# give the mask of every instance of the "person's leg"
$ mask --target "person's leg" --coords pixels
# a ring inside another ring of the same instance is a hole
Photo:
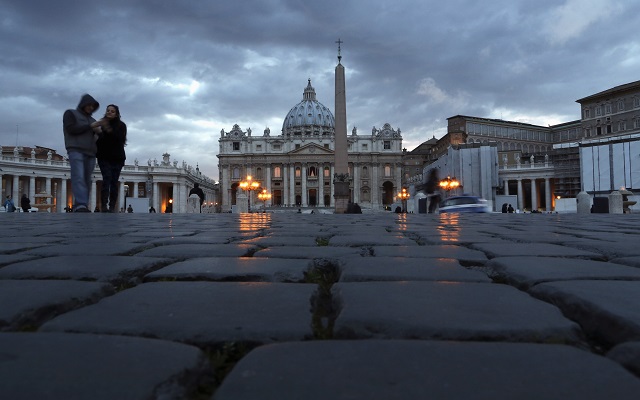
[[[100,194],[101,212],[108,212],[108,205],[110,186],[111,188],[112,177],[110,165],[107,161],[102,160],[98,160],[98,164],[101,171],[102,176],[103,180]]]
[[[115,210],[115,209],[119,194],[119,178],[123,165],[118,162],[113,163],[113,161],[110,165],[111,177],[112,177],[111,184],[109,190],[110,190],[109,197],[110,210]]]
[[[86,202],[88,207],[91,188],[92,186],[92,180],[93,174],[95,170],[96,160],[95,156],[83,155],[84,159],[84,165],[85,171],[84,175],[86,188],[87,188],[86,195]]]
[[[75,200],[73,208],[74,211],[79,208],[88,208],[89,186],[87,187],[85,173],[86,173],[85,162],[85,158],[83,154],[79,152],[72,151],[68,153],[69,159],[71,180],[73,196]]]

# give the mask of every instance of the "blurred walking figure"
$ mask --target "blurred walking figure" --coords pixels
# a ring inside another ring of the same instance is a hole
[[[439,181],[437,169],[433,168],[428,172],[428,176],[427,181],[425,185],[425,189],[429,200],[428,213],[434,213],[436,210],[440,202],[440,195],[438,191],[439,185]]]
[[[116,205],[118,198],[118,183],[120,174],[125,162],[126,158],[124,147],[125,147],[127,138],[127,126],[121,119],[120,111],[118,106],[110,104],[107,108],[103,119],[104,123],[101,127],[101,131],[97,143],[97,154],[98,164],[101,171],[103,181],[101,191],[101,206],[100,208],[102,212],[116,212]]]

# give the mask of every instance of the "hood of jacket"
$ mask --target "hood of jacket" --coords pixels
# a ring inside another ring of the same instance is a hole
[[[84,94],[81,98],[81,99],[77,107],[77,110],[84,113],[84,107],[91,104],[95,106],[94,112],[99,108],[99,104],[92,96],[88,94]]]

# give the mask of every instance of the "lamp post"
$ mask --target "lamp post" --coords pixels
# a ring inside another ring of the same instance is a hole
[[[410,196],[410,195],[407,191],[407,189],[403,187],[401,191],[399,192],[397,196],[401,199],[403,208],[402,212],[406,213],[407,211],[407,200]]]
[[[251,192],[259,189],[260,185],[260,183],[256,181],[253,181],[251,175],[247,175],[246,180],[240,182],[239,185],[240,188],[245,191],[248,191],[248,212],[250,212],[250,204]]]
[[[439,184],[440,187],[447,192],[447,196],[449,196],[449,192],[459,187],[460,183],[455,177],[451,178],[450,176],[447,176],[447,178],[440,181]]]
[[[263,200],[263,209],[266,214],[266,201],[271,199],[271,194],[265,189],[263,189],[259,194],[258,192],[258,197],[262,202]]]

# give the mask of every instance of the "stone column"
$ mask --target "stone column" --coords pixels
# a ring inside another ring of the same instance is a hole
[[[62,178],[60,184],[60,201],[58,207],[58,211],[62,213],[63,212],[65,212],[64,208],[67,207],[67,178]]]
[[[36,179],[35,175],[32,174],[30,177],[29,188],[28,194],[29,198],[33,205],[35,203],[36,185]]]
[[[18,209],[20,201],[19,184],[19,175],[13,175],[12,191],[11,194],[14,204]],[[4,203],[4,198],[3,201]]]
[[[120,208],[124,207],[125,199],[125,190],[124,185],[125,187],[125,182],[121,180],[119,187],[119,192],[117,206],[116,204],[115,211],[116,213],[120,211]]]
[[[532,204],[531,211],[537,210],[538,208],[538,200],[537,183],[535,178],[531,180],[531,198]]]
[[[132,197],[134,198],[138,198],[139,196],[139,182],[135,181],[133,183]]]
[[[52,195],[52,181],[50,177],[46,177],[45,180],[45,191],[48,195]],[[46,198],[46,204],[52,204],[50,198]],[[96,184],[94,183],[93,183],[94,185]]]
[[[301,167],[301,176],[302,182],[301,202],[302,207],[307,207],[308,205],[307,181],[307,172],[308,164],[304,163]]]
[[[271,164],[268,164],[266,167],[266,185],[265,189],[267,189],[267,191],[273,195],[272,191],[271,174],[272,174],[271,169]]]
[[[506,180],[505,178],[504,183],[504,193],[505,195],[509,195],[509,180]]]
[[[550,178],[545,178],[545,189],[546,211],[552,211],[552,196],[553,198],[551,191]]]
[[[360,203],[360,186],[361,188],[359,169],[359,163],[354,163],[352,164],[353,172],[353,202],[356,203]]]
[[[180,184],[180,201],[179,212],[181,213],[185,213],[186,211],[187,202],[188,194],[188,189],[186,184]],[[199,199],[198,197],[198,199],[198,211],[200,206]]]
[[[318,176],[318,182],[317,201],[317,205],[320,207],[324,207],[324,164],[321,163],[319,167]]]
[[[372,209],[380,209],[381,203],[379,196],[379,184],[380,186],[379,177],[379,163],[375,162],[371,164],[371,197]]]
[[[152,192],[153,199],[152,204],[157,213],[163,212],[160,209],[160,197],[159,188],[159,184],[154,178],[153,185],[153,194]]]
[[[88,207],[90,211],[94,211],[96,207],[97,182],[94,178],[91,183],[91,185],[89,203]],[[49,188],[50,186],[50,182],[47,182],[47,187]]]
[[[290,163],[290,172],[289,193],[289,205],[294,207],[295,203],[295,167],[294,163]]]
[[[174,182],[172,186],[173,190],[172,198],[173,200],[172,212],[175,213],[179,213],[180,195],[180,185],[176,182]]]
[[[229,166],[221,166],[221,170],[222,174],[221,175],[222,181],[220,182],[221,198],[221,211],[225,212],[231,210],[231,188],[230,173]]]
[[[517,192],[518,200],[518,208],[521,212],[524,208],[524,193],[522,183],[522,179],[517,179],[517,184],[518,194]]]
[[[332,182],[331,186],[330,203],[330,207],[335,207],[335,195],[334,188],[335,190],[335,186]],[[334,166],[332,164],[330,168],[330,173],[331,177],[333,177],[335,172]]]

